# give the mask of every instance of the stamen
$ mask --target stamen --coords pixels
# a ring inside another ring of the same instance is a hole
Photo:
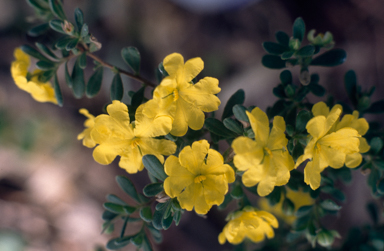
[[[194,183],[199,183],[207,179],[206,178],[204,175],[200,175],[196,177],[195,176]]]

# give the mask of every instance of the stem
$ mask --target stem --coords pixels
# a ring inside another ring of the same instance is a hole
[[[142,76],[138,76],[126,71],[121,69],[106,62],[105,62],[101,59],[95,55],[88,52],[87,51],[87,56],[88,56],[98,62],[103,66],[112,69],[116,68],[119,72],[119,73],[123,74],[144,84],[153,88],[157,87],[156,86],[155,84],[146,79],[141,77]]]

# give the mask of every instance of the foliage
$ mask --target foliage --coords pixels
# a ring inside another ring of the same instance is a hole
[[[344,83],[349,102],[335,102],[330,94],[325,102],[311,103],[308,93],[322,98],[328,93],[320,83],[319,74],[309,72],[313,66],[332,67],[342,64],[346,58],[346,51],[334,47],[333,35],[329,32],[315,36],[314,29],[306,35],[306,25],[300,17],[295,20],[291,36],[281,30],[275,34],[276,42],[264,42],[263,47],[268,54],[262,57],[262,64],[267,68],[284,70],[280,72],[280,83],[272,90],[278,100],[264,112],[255,106],[244,107],[245,93],[241,89],[234,93],[225,104],[221,119],[215,118],[214,114],[221,102],[216,95],[220,91],[217,78],[206,77],[198,81],[194,79],[204,67],[202,59],[198,58],[187,60],[177,53],[166,56],[156,69],[159,86],[140,75],[141,54],[135,47],[122,48],[121,55],[129,70],[124,70],[105,62],[94,54],[103,47],[92,34],[80,9],[74,11],[74,23],[68,22],[61,0],[27,0],[42,22],[28,31],[30,36],[39,36],[52,30],[61,36],[49,44],[24,45],[14,51],[16,60],[12,65],[12,76],[19,88],[30,93],[38,101],[65,105],[56,73],[63,64],[66,83],[71,89],[75,98],[94,97],[101,91],[104,68],[108,68],[115,74],[109,87],[111,104],[107,106],[107,114],[92,116],[85,108],[79,111],[87,117],[84,130],[78,137],[86,147],[95,148],[93,156],[98,163],[107,165],[120,155],[120,166],[130,174],[146,169],[150,181],[141,192],[127,176],[116,176],[119,187],[135,202],[128,203],[111,193],[103,206],[103,232],[111,234],[117,221],[123,221],[119,236],[110,240],[105,246],[112,251],[132,244],[142,250],[153,250],[153,244],[162,242],[162,231],[179,224],[185,211],[195,210],[198,214],[205,214],[214,205],[223,210],[232,201],[237,201],[237,209],[227,216],[228,223],[218,238],[221,244],[226,241],[238,245],[234,249],[245,248],[243,241],[246,237],[254,242],[262,242],[266,236],[271,239],[259,247],[266,250],[280,250],[279,245],[285,245],[288,250],[297,250],[298,246],[320,249],[320,247],[332,248],[335,238],[341,238],[338,232],[327,228],[323,218],[338,215],[346,196],[339,188],[340,183],[351,182],[351,172],[359,169],[368,176],[367,182],[374,198],[382,198],[384,194],[384,135],[381,125],[373,121],[368,124],[362,115],[384,113],[384,100],[370,101],[375,88],[363,92],[352,69],[345,74]],[[380,250],[384,242],[383,226],[379,224],[380,213],[374,203],[367,206],[374,225],[352,230],[340,249],[354,249]],[[283,222],[275,233],[271,226],[277,228],[279,224],[271,213],[258,210],[253,195],[266,199],[271,206],[278,206],[283,215],[294,216],[294,221]],[[125,94],[121,74],[141,82],[143,87],[136,91],[130,91],[131,104],[120,102]],[[291,191],[304,193],[312,198],[309,204],[300,203],[287,196]],[[141,222],[141,229],[131,236],[124,233],[132,222]],[[83,71],[88,67],[87,58],[93,59],[93,73],[86,82]],[[29,73],[30,56],[37,59],[35,72]],[[154,88],[152,100],[144,97],[145,88]],[[300,74],[297,82],[289,68],[298,66]],[[294,169],[307,159],[304,173]],[[74,61],[73,70],[68,69],[68,61]],[[346,114],[340,121],[342,111]],[[53,77],[53,87],[49,82]]]

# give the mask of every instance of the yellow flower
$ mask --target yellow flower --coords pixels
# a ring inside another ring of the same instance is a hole
[[[91,134],[91,130],[93,129],[95,122],[95,117],[89,113],[87,109],[82,108],[82,109],[79,110],[79,112],[88,118],[84,123],[84,125],[86,128],[83,132],[78,135],[77,138],[78,140],[82,140],[83,145],[89,148],[92,148],[96,146],[96,142],[92,139]]]
[[[360,136],[357,130],[349,127],[337,128],[337,122],[341,113],[341,109],[337,106],[334,106],[327,116],[321,115],[316,116],[307,122],[306,128],[311,137],[312,137],[304,150],[304,154],[300,156],[297,160],[295,167],[299,166],[305,160],[310,159],[304,170],[304,181],[311,186],[313,190],[317,189],[320,185],[321,177],[320,173],[328,166],[335,168],[341,168],[344,164],[346,160],[346,155],[357,153],[359,152]],[[315,108],[315,114],[319,114],[320,112],[324,112],[324,107],[319,105],[319,108]]]
[[[177,197],[181,207],[186,210],[190,211],[194,208],[197,214],[206,214],[213,205],[220,205],[224,200],[224,196],[228,191],[228,183],[234,182],[235,176],[233,169],[229,165],[225,164],[222,155],[218,152],[209,148],[209,143],[205,140],[193,142],[192,146],[186,146],[180,153],[178,158],[174,156],[169,156],[165,163],[165,171],[168,176],[164,182],[164,189],[167,195],[172,198]]]
[[[154,91],[154,97],[146,103],[143,113],[150,118],[154,117],[159,114],[172,116],[173,120],[171,134],[177,136],[182,136],[186,134],[188,126],[194,130],[200,130],[203,126],[205,117],[204,112],[211,112],[217,110],[220,104],[220,100],[215,95],[221,90],[218,86],[218,81],[216,78],[206,77],[195,84],[191,82],[201,71],[205,67],[201,58],[195,58],[188,60],[184,65],[184,59],[179,53],[174,53],[169,55],[164,59],[163,64],[165,69],[169,75],[163,79],[161,83]]]
[[[273,228],[278,228],[278,222],[276,218],[271,214],[267,212],[263,211],[257,211],[252,208],[246,208],[242,211],[234,212],[229,222],[225,226],[222,232],[219,234],[218,239],[220,244],[224,244],[226,240],[232,244],[238,244],[242,242],[246,238],[247,238],[254,242],[260,242],[264,240],[266,235],[270,239],[274,237],[274,232]]]
[[[269,120],[265,113],[256,107],[252,111],[252,113],[246,112],[255,135],[255,140],[242,136],[235,139],[232,144],[235,153],[234,160],[235,166],[240,170],[245,172],[242,177],[242,181],[245,186],[250,187],[258,184],[257,191],[260,196],[265,196],[272,192],[275,186],[280,186],[284,185],[289,181],[290,173],[294,166],[293,160],[286,148],[287,140],[284,133],[286,128],[284,119],[278,115],[274,118],[272,131],[270,133]]]
[[[119,166],[124,169],[129,173],[135,173],[143,169],[142,157],[147,154],[155,155],[163,164],[164,160],[163,155],[169,155],[174,153],[176,149],[176,144],[171,141],[163,139],[156,139],[152,138],[162,135],[165,135],[164,131],[169,130],[171,123],[171,118],[165,116],[161,116],[150,119],[142,114],[142,105],[138,107],[135,115],[136,121],[131,123],[129,119],[128,109],[126,105],[115,99],[112,104],[108,105],[107,110],[109,115],[103,114],[96,117],[94,121],[94,126],[90,133],[91,137],[98,146],[94,149],[93,156],[98,163],[105,165],[109,164],[115,159],[117,155],[121,156]]]
[[[14,55],[16,60],[12,62],[11,67],[11,74],[17,86],[21,89],[31,94],[34,99],[39,102],[51,102],[57,105],[57,99],[56,99],[54,90],[49,82],[45,83],[38,80],[38,75],[41,71],[36,69],[32,74],[31,79],[27,79],[28,71],[30,64],[30,57],[19,48],[15,48]]]
[[[353,111],[353,113],[344,115],[341,121],[337,121],[334,126],[332,131],[338,130],[342,128],[349,127],[357,130],[357,131],[361,136],[365,135],[369,128],[369,125],[365,118],[359,118],[359,111]],[[364,137],[360,137],[359,152],[351,154],[347,154],[346,158],[345,165],[350,168],[354,168],[360,165],[362,161],[362,157],[361,153],[369,152],[370,147],[367,141]],[[312,113],[316,116],[322,115],[326,117],[329,113],[329,109],[327,105],[323,102],[319,102],[312,107]],[[335,105],[332,109],[338,108],[342,110],[342,105]]]
[[[287,215],[283,212],[282,207],[283,203],[283,199],[280,200],[280,202],[273,206],[271,206],[266,198],[260,198],[258,202],[258,204],[261,209],[272,213],[279,218],[285,221],[286,223],[291,224],[295,221],[297,217],[294,215]],[[301,206],[312,205],[315,201],[310,197],[309,193],[302,192],[301,190],[297,191],[293,191],[293,190],[287,188],[287,192],[285,196],[293,202],[294,206],[294,211],[296,212],[298,208],[303,207]]]

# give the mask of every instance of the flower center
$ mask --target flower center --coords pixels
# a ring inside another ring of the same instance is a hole
[[[194,183],[199,183],[207,179],[206,178],[204,175],[200,175],[194,178]]]
[[[177,100],[179,97],[179,93],[177,89],[176,88],[173,92],[174,99],[173,100],[173,101],[177,101]]]
[[[140,139],[138,138],[134,138],[131,142],[131,147],[132,149],[137,147],[138,145],[139,147]]]
[[[265,147],[264,146],[264,151],[266,155],[268,155],[272,157],[273,156],[272,152],[269,148]]]

